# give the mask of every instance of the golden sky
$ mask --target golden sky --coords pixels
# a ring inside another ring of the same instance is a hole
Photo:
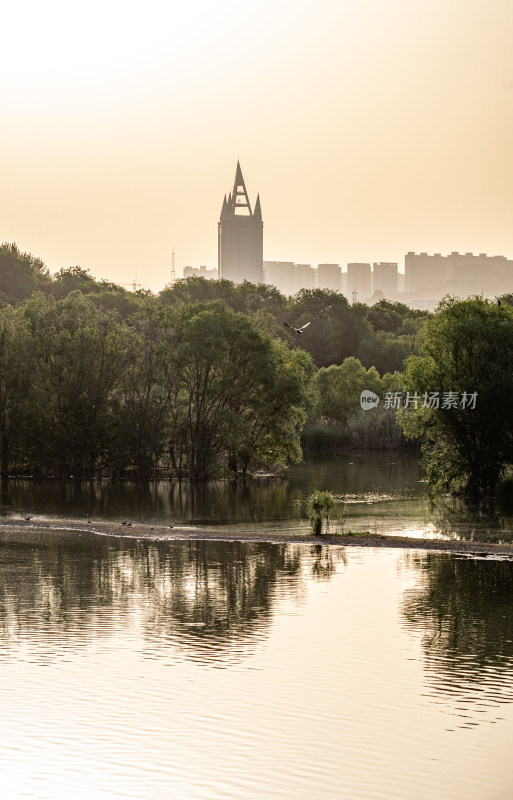
[[[157,291],[169,281],[173,243],[178,276],[184,264],[217,266],[217,224],[224,194],[231,189],[238,156],[252,203],[260,191],[264,224],[264,259],[306,263],[391,260],[403,265],[407,250],[447,253],[454,250],[513,256],[513,0],[259,0],[191,0],[180,5],[173,0],[87,0],[18,0],[3,7],[0,58],[0,241],[15,241],[21,249],[39,255],[52,270],[79,264],[97,276],[120,282],[138,281]]]

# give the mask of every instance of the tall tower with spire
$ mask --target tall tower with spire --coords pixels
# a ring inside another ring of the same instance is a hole
[[[259,194],[257,198],[254,210],[252,210],[239,162],[238,161],[233,189],[227,198],[225,194],[218,227],[218,276],[235,282],[247,280],[253,283],[263,283],[263,225]]]

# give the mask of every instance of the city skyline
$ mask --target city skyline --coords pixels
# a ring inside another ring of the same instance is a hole
[[[78,264],[97,277],[159,290],[170,280],[172,246],[179,277],[185,265],[216,265],[220,200],[239,157],[247,185],[259,191],[265,211],[264,259],[299,263],[398,262],[402,272],[406,252],[474,252],[513,258],[513,151],[513,57],[510,46],[513,6],[505,0],[490,5],[474,0],[419,0],[413,5],[394,0],[325,2],[317,6],[289,0],[242,8],[234,2],[196,2],[183,9],[158,2],[102,5],[93,0],[86,10],[53,0],[43,6],[28,0],[6,9],[4,28],[20,34],[7,37],[0,54],[2,100],[0,238],[42,258],[52,271]],[[240,41],[240,60],[233,60],[233,41]]]

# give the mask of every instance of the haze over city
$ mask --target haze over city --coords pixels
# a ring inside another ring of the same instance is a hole
[[[3,9],[5,37],[0,51],[2,116],[0,238],[42,258],[52,271],[78,264],[96,276],[122,283],[136,281],[156,291],[170,281],[171,251],[175,247],[177,277],[185,265],[217,267],[217,225],[224,195],[231,187],[238,157],[252,201],[260,194],[264,227],[264,259],[306,263],[396,261],[402,271],[406,251],[485,253],[513,258],[513,152],[513,54],[511,50],[513,6],[510,2],[377,0],[314,3],[264,0],[259,4],[193,2],[188,4],[92,2],[86,7],[51,1],[42,6],[30,0]]]

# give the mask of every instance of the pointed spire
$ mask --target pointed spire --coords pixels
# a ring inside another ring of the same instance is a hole
[[[231,204],[233,206],[234,210],[238,208],[247,208],[251,217],[252,215],[251,206],[245,185],[239,160],[237,161],[237,165]]]
[[[260,199],[259,193],[257,196],[253,216],[258,218],[261,219],[262,217]]]
[[[240,184],[244,184],[244,181],[240,165],[240,161],[238,159],[237,163],[235,181],[235,186],[239,185]]]

